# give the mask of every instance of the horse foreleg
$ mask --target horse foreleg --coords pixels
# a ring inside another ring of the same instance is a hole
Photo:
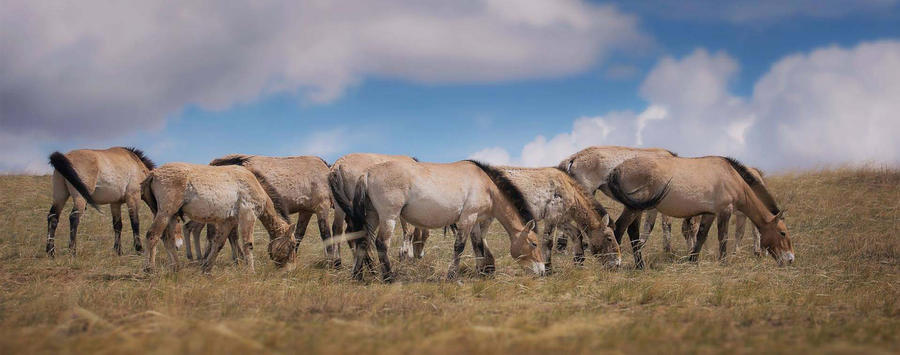
[[[142,254],[143,248],[140,236],[140,224],[139,211],[138,209],[140,205],[141,197],[139,192],[136,192],[126,197],[126,207],[128,211],[133,237],[133,245],[135,250],[138,255]]]
[[[735,213],[734,216],[735,226],[734,235],[735,243],[732,254],[735,256],[740,248],[741,242],[745,233],[746,223],[748,219],[744,214],[740,213]]]
[[[80,219],[84,212],[86,207],[86,200],[79,195],[73,195],[73,199],[74,205],[72,211],[69,216],[70,228],[70,239],[69,248],[74,257],[77,253],[77,240],[76,242],[77,231],[80,221]]]
[[[324,246],[324,251],[326,259],[332,266],[333,268],[337,269],[341,267],[341,261],[339,244],[333,243],[331,231],[328,227],[328,218],[329,210],[327,206],[324,206],[319,208],[316,213],[317,223],[322,241]]]
[[[692,262],[698,262],[699,254],[708,235],[711,226],[716,217],[716,214],[702,214],[700,220],[699,229],[696,235],[696,241],[693,246],[689,259]]]
[[[460,259],[466,244],[466,239],[472,231],[473,228],[476,221],[477,215],[473,214],[462,218],[457,222],[458,229],[456,233],[456,238],[453,251],[454,252],[453,259],[448,269],[447,278],[449,280],[455,279],[458,275]]]
[[[234,223],[229,221],[220,224],[215,227],[211,225],[207,226],[208,230],[207,233],[208,239],[212,231],[212,238],[209,242],[208,252],[201,266],[202,272],[209,273],[214,265],[219,252],[222,248],[224,246],[225,240],[231,233],[234,228]],[[210,231],[210,227],[214,228]]]
[[[719,213],[718,218],[717,230],[719,243],[719,260],[724,263],[727,255],[727,238],[729,223],[731,216],[731,211],[724,211]]]

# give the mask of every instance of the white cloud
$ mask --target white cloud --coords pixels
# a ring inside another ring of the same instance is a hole
[[[223,3],[215,1],[192,0],[175,3],[84,1],[74,2],[4,1],[0,8],[0,126],[8,134],[32,134],[50,139],[99,138],[164,127],[165,120],[189,104],[208,110],[221,110],[277,92],[296,93],[310,102],[328,102],[340,97],[346,89],[372,75],[424,83],[494,82],[565,75],[585,70],[614,50],[629,47],[644,40],[634,18],[609,6],[576,1],[512,1],[490,0],[462,1],[303,1]]]
[[[339,127],[333,129],[315,132],[307,136],[300,145],[299,149],[297,149],[297,153],[303,155],[311,155],[323,157],[330,156],[337,153],[345,152],[351,146],[351,142],[362,137],[362,134],[350,132],[346,127]]]
[[[559,134],[549,140],[540,135],[524,146],[519,157],[511,157],[512,161],[528,165],[553,165],[569,154],[590,145],[636,145],[664,147],[686,156],[731,155],[746,159],[748,163],[765,168],[809,167],[821,164],[870,161],[892,163],[900,162],[900,101],[900,41],[866,42],[852,48],[828,47],[779,59],[756,83],[751,97],[734,95],[729,89],[729,83],[738,71],[738,62],[723,52],[712,54],[700,48],[682,59],[668,57],[660,60],[641,85],[641,96],[650,103],[643,113],[616,112],[595,118],[581,118],[575,121],[571,132]]]
[[[470,155],[467,159],[472,159],[496,165],[510,165],[511,163],[510,155],[508,153],[505,149],[498,147],[489,147],[481,150]]]

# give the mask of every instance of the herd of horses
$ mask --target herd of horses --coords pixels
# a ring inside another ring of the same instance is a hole
[[[402,228],[400,259],[421,258],[431,228],[448,228],[456,235],[447,278],[456,278],[461,257],[468,240],[472,246],[479,274],[492,274],[495,269],[494,258],[483,236],[496,219],[509,236],[510,256],[525,270],[540,276],[550,272],[554,240],[558,250],[565,250],[570,243],[575,264],[583,264],[585,247],[607,268],[621,265],[620,243],[627,232],[637,269],[644,267],[641,251],[660,213],[666,251],[671,251],[671,218],[684,218],[682,231],[690,249],[689,260],[696,261],[713,222],[717,222],[720,260],[727,257],[727,232],[732,213],[736,216],[738,242],[748,218],[754,225],[754,252],[770,254],[779,265],[790,264],[795,256],[781,210],[765,185],[762,173],[731,158],[714,156],[685,159],[665,149],[597,146],[578,151],[554,167],[536,168],[494,166],[470,159],[451,163],[428,163],[406,156],[360,153],[347,154],[330,165],[315,156],[273,157],[234,154],[215,159],[208,165],[169,163],[158,167],[137,148],[115,147],[104,150],[83,149],[49,155],[52,168],[52,205],[48,214],[47,254],[55,256],[55,231],[65,203],[72,197],[69,250],[75,256],[78,224],[87,206],[110,205],[114,235],[114,251],[121,256],[122,204],[127,205],[137,254],[147,249],[146,270],[155,268],[156,246],[162,240],[172,266],[179,268],[177,249],[186,244],[186,258],[199,260],[203,272],[209,272],[226,240],[230,242],[233,261],[246,263],[253,271],[253,227],[258,218],[269,234],[268,255],[277,267],[292,263],[313,214],[317,220],[327,262],[335,268],[341,267],[340,246],[346,242],[353,256],[352,277],[362,279],[366,270],[376,268],[370,253],[373,246],[380,266],[382,280],[389,282],[395,278],[388,252],[397,223]],[[623,213],[614,221],[593,194],[598,190],[625,206]],[[141,200],[150,208],[154,216],[143,243],[139,234],[138,208]],[[207,227],[207,247],[201,248],[202,228]],[[335,210],[332,226],[326,224],[331,210]],[[641,215],[646,211],[643,235],[641,231]],[[297,213],[297,222],[291,225],[289,215]]]

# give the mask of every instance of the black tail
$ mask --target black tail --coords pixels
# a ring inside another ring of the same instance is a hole
[[[367,195],[367,190],[366,175],[363,175],[358,181],[356,186],[351,211],[347,214],[350,220],[354,231],[361,230],[366,227],[366,216],[369,203],[369,199]]]
[[[620,169],[617,168],[612,171],[608,177],[607,186],[615,199],[627,207],[634,210],[644,210],[654,208],[668,193],[671,180],[667,181],[663,188],[650,198],[644,201],[639,201],[632,198],[629,193],[624,191],[620,183],[621,173]]]
[[[49,156],[49,164],[58,172],[77,190],[90,206],[99,211],[99,209],[92,197],[87,187],[78,175],[71,162],[65,155],[57,151],[53,153]]]
[[[349,197],[345,193],[345,189],[343,179],[338,168],[331,171],[328,177],[329,184],[334,200],[337,205],[336,208],[340,208],[344,212],[346,216],[351,216],[352,202]]]
[[[158,204],[152,191],[151,186],[153,177],[152,172],[145,180],[141,182],[141,196],[150,209],[155,216],[158,210]]]

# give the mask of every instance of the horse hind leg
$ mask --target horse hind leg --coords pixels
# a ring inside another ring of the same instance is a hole
[[[700,220],[699,227],[698,231],[696,235],[696,240],[691,251],[689,258],[690,262],[697,262],[699,258],[699,254],[707,237],[712,224],[716,217],[716,215],[712,214],[703,214]]]
[[[727,255],[727,246],[728,228],[731,215],[731,211],[725,211],[718,214],[718,219],[717,230],[719,242],[719,260],[724,263],[726,259]]]
[[[400,220],[401,231],[402,235],[401,244],[399,250],[399,260],[402,262],[408,259],[413,259],[414,257],[413,243],[415,228],[410,228],[406,222],[402,220]]]
[[[53,201],[47,216],[47,232],[46,253],[51,257],[55,257],[55,238],[56,230],[58,225],[59,217],[69,196],[68,190],[62,177],[58,174],[54,172],[53,179],[53,186],[52,191]]]
[[[477,216],[473,214],[467,217],[460,219],[457,223],[458,228],[454,245],[452,261],[448,269],[447,276],[446,276],[448,280],[453,280],[458,276],[460,260],[462,254],[465,248],[466,243],[466,239],[472,232]]]
[[[110,208],[112,220],[114,235],[114,243],[113,248],[115,252],[118,256],[122,256],[121,239],[121,233],[123,225],[122,221],[121,210],[121,203],[115,203],[110,205]]]
[[[393,232],[397,220],[390,219],[392,220],[385,220],[379,224],[378,233],[377,237],[374,242],[379,259],[382,265],[382,280],[387,283],[391,283],[394,279],[394,274],[391,268],[390,262],[388,254],[388,250]]]
[[[424,257],[424,247],[427,240],[429,236],[430,231],[426,228],[416,228],[414,233],[413,246],[413,253],[416,259],[420,259]]]
[[[140,227],[139,208],[141,200],[141,197],[139,192],[127,196],[126,201],[126,207],[128,211],[133,237],[133,246],[137,254],[140,255],[143,250],[143,246],[141,242],[140,231]]]
[[[319,209],[316,213],[317,224],[324,247],[324,251],[327,262],[331,264],[334,269],[339,269],[341,266],[341,262],[339,244],[333,242],[331,231],[328,226],[328,217],[329,211],[327,207],[324,207]]]
[[[86,200],[79,195],[73,195],[74,206],[69,216],[70,228],[70,239],[69,248],[73,256],[77,256],[77,232],[80,221],[80,219],[84,212],[86,207]]]

